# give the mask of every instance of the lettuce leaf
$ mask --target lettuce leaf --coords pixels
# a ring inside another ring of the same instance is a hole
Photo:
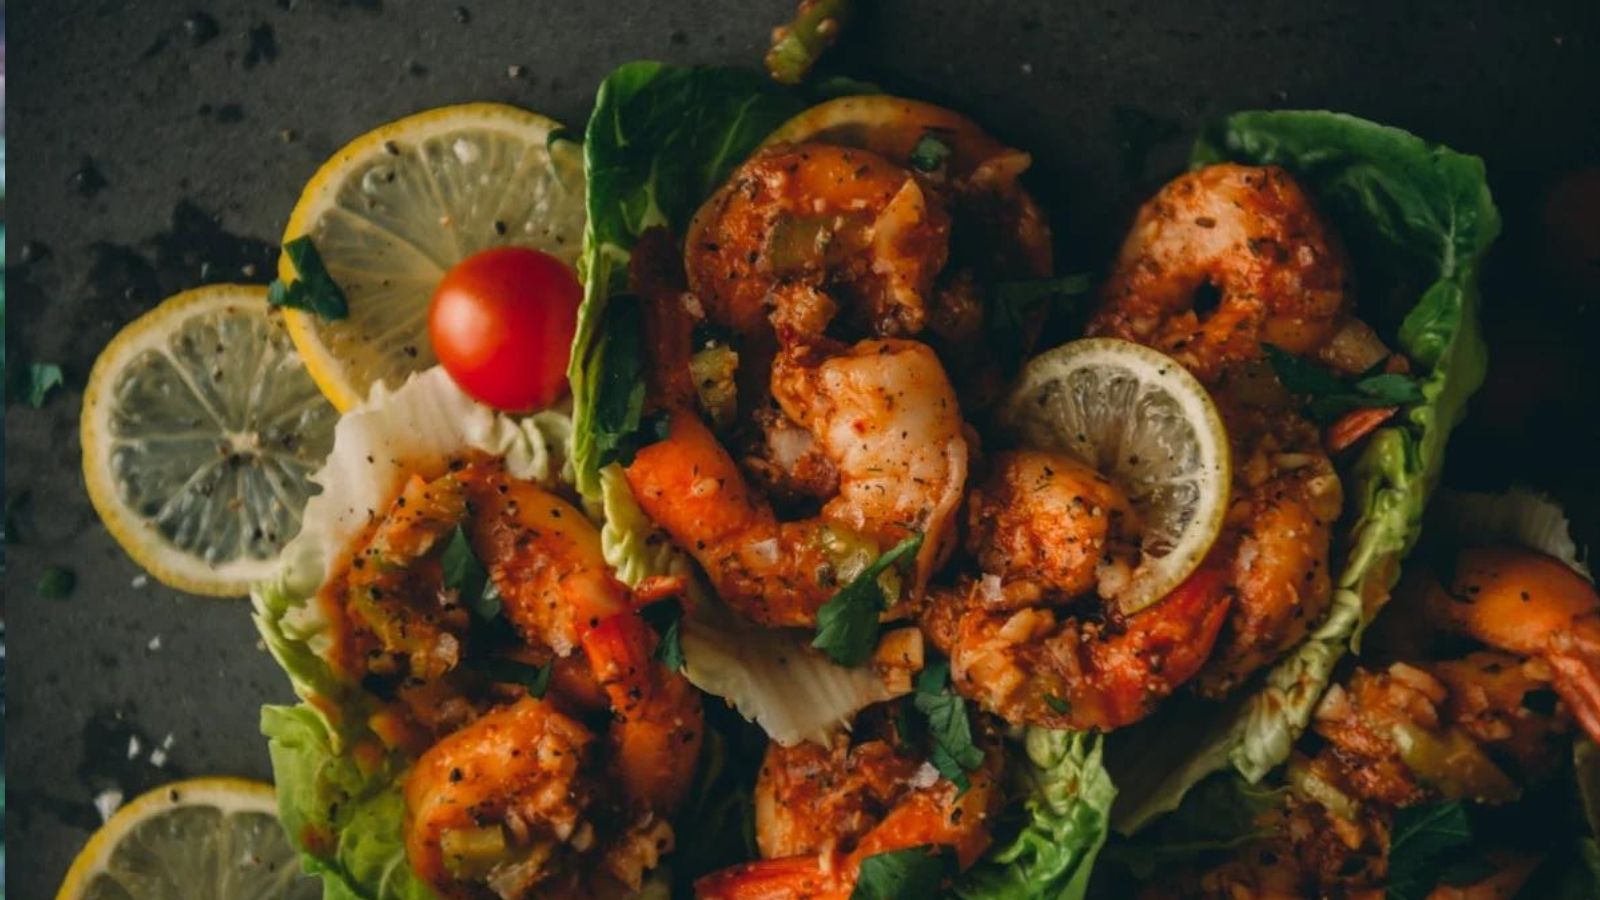
[[[1024,737],[1026,757],[1012,762],[1015,793],[1025,797],[1026,818],[1015,837],[999,843],[957,881],[951,893],[966,900],[1081,900],[1086,894],[1095,860],[1109,833],[1110,809],[1117,790],[1102,764],[1103,741],[1100,735],[1028,728]]]
[[[442,473],[451,458],[473,450],[502,458],[513,475],[551,484],[567,479],[566,448],[571,425],[565,413],[552,410],[516,419],[493,412],[465,395],[438,367],[416,374],[398,389],[376,388],[368,401],[344,416],[336,426],[333,450],[313,480],[323,491],[308,502],[303,530],[285,549],[279,575],[252,588],[253,620],[268,649],[288,675],[301,705],[263,707],[261,728],[269,743],[281,817],[307,871],[322,876],[326,897],[371,900],[429,900],[436,895],[414,877],[405,859],[401,828],[404,812],[400,778],[409,761],[387,750],[367,724],[378,702],[358,685],[341,677],[330,661],[333,626],[315,595],[368,522],[371,511],[387,508],[409,472]]]
[[[1330,612],[1303,644],[1272,668],[1257,689],[1219,704],[1190,699],[1176,701],[1151,721],[1116,734],[1107,757],[1121,791],[1113,817],[1116,829],[1129,834],[1178,805],[1186,791],[1209,774],[1231,766],[1253,783],[1287,759],[1291,744],[1305,728],[1339,658],[1357,647],[1361,630],[1382,605],[1399,574],[1399,561],[1420,534],[1423,509],[1440,475],[1446,439],[1485,374],[1486,353],[1477,318],[1479,268],[1500,227],[1480,160],[1424,141],[1405,132],[1341,114],[1316,111],[1244,112],[1227,118],[1200,136],[1191,158],[1196,166],[1228,160],[1284,166],[1301,180],[1348,244],[1367,303],[1361,313],[1384,331],[1391,330],[1421,380],[1423,399],[1373,436],[1344,476],[1346,493],[1343,550]]]
[[[771,131],[803,108],[803,101],[753,71],[731,68],[685,67],[642,61],[622,65],[602,82],[585,135],[585,160],[587,220],[579,273],[585,289],[568,373],[575,401],[573,455],[578,488],[591,505],[600,501],[600,447],[615,439],[617,430],[627,426],[625,409],[612,409],[600,403],[605,372],[621,365],[615,357],[607,365],[610,329],[606,323],[609,298],[626,290],[626,267],[632,245],[646,228],[665,224],[681,236],[696,208]]]
[[[587,131],[585,151],[588,222],[579,268],[585,289],[569,372],[574,398],[573,464],[577,486],[592,510],[603,514],[602,545],[608,562],[629,585],[653,574],[694,575],[694,566],[641,512],[618,465],[603,465],[603,451],[629,445],[641,421],[642,373],[636,351],[621,339],[637,322],[608,320],[612,298],[626,292],[626,268],[633,243],[646,228],[664,224],[681,236],[695,210],[774,128],[803,109],[803,100],[754,72],[737,69],[669,66],[649,61],[622,65],[602,83]],[[824,739],[859,709],[892,696],[870,670],[840,668],[809,647],[807,635],[757,627],[738,619],[697,582],[682,633],[686,675],[699,689],[724,698],[781,744]]]

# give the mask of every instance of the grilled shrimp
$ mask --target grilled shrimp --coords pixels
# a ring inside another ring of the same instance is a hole
[[[1548,693],[1548,674],[1538,665],[1500,651],[1478,651],[1457,659],[1433,662],[1396,662],[1383,669],[1358,669],[1328,690],[1311,723],[1320,740],[1313,756],[1297,753],[1288,766],[1289,795],[1283,807],[1268,811],[1256,824],[1266,838],[1246,844],[1215,869],[1159,883],[1145,897],[1383,897],[1394,816],[1398,809],[1450,798],[1502,803],[1516,798],[1519,787],[1561,771],[1572,725],[1564,710],[1544,707],[1537,697]],[[1459,895],[1442,886],[1428,896],[1513,896],[1540,861],[1534,853],[1491,850],[1484,854],[1492,874]]]
[[[808,451],[826,457],[835,474],[837,492],[817,516],[784,523],[685,399],[685,373],[676,370],[651,376],[652,403],[671,415],[666,438],[641,449],[625,472],[631,491],[645,513],[702,566],[723,599],[752,620],[770,625],[814,625],[817,609],[875,555],[914,533],[924,534],[911,593],[914,598],[953,545],[955,518],[966,476],[967,447],[955,393],[929,347],[909,340],[866,340],[843,349],[829,342],[784,348],[772,366],[772,392],[790,422],[804,433]],[[644,297],[646,333],[659,363],[671,367],[684,356],[677,347],[690,332],[682,295],[667,290]]]
[[[501,595],[504,613],[527,642],[546,646],[562,657],[581,649],[592,674],[609,699],[612,721],[607,735],[614,746],[613,764],[626,792],[656,814],[665,815],[677,806],[694,775],[703,719],[697,693],[682,675],[668,671],[654,659],[656,637],[635,611],[630,591],[612,575],[604,560],[598,531],[577,508],[532,483],[509,477],[500,466],[479,464],[462,471],[473,513],[470,531],[472,542]]]
[[[483,716],[429,748],[406,775],[404,790],[407,811],[404,826],[407,857],[417,876],[447,898],[561,896],[593,896],[594,878],[606,878],[636,890],[644,871],[655,867],[672,842],[672,830],[663,818],[632,818],[605,776],[594,733],[544,700],[528,697]]]
[[[1510,546],[1490,546],[1464,549],[1456,560],[1454,578],[1446,592],[1432,592],[1428,608],[1431,617],[1490,646],[1541,662],[1548,667],[1551,685],[1590,737],[1600,742],[1600,599],[1593,585],[1557,559],[1529,549]]]
[[[1333,596],[1328,562],[1333,529],[1342,505],[1342,487],[1313,425],[1293,411],[1252,408],[1226,402],[1220,404],[1233,448],[1234,484],[1222,534],[1211,555],[1226,567],[1234,601],[1216,649],[1199,680],[1200,691],[1215,696],[1225,695],[1254,672],[1300,642],[1326,610]]]
[[[1081,610],[1083,595],[1105,573],[1131,568],[1133,512],[1119,489],[1088,468],[1061,454],[1031,452],[997,455],[989,475],[969,497],[969,553],[978,560],[984,575],[932,590],[922,621],[932,642],[950,657],[956,690],[1011,723],[1061,728],[1110,730],[1135,722],[1201,669],[1228,614],[1229,600],[1224,572],[1214,566],[1201,569],[1160,602],[1126,618],[1092,600]]]
[[[1376,335],[1352,314],[1348,261],[1340,243],[1293,176],[1277,166],[1253,167],[1228,163],[1205,167],[1174,178],[1140,209],[1104,290],[1103,303],[1089,325],[1090,333],[1124,338],[1168,352],[1209,384],[1231,365],[1263,358],[1262,344],[1271,344],[1353,374],[1363,372],[1388,354]],[[1197,309],[1197,298],[1208,289],[1218,294],[1214,310]]]
[[[991,821],[1003,799],[999,783],[1001,752],[992,741],[986,744],[983,766],[968,775],[970,786],[964,791],[941,777],[925,757],[905,746],[898,737],[865,739],[838,734],[828,746],[805,743],[788,748],[770,744],[755,788],[756,836],[763,859],[706,876],[696,883],[697,895],[705,900],[758,900],[784,898],[845,898],[851,895],[862,860],[881,853],[921,846],[950,849],[962,870],[973,864],[991,842]]]
[[[927,315],[927,298],[947,258],[950,218],[908,171],[869,151],[812,143],[769,147],[746,162],[697,213],[685,252],[689,286],[706,306],[711,319],[761,343],[774,329],[808,337],[820,336],[843,306],[861,331],[879,336],[910,335],[922,331]]]
[[[343,601],[345,632],[337,644],[352,676],[377,676],[371,689],[389,703],[370,723],[383,741],[419,756],[405,783],[407,853],[418,875],[448,897],[583,895],[605,880],[633,890],[674,839],[668,820],[688,789],[697,761],[702,721],[698,693],[654,658],[657,637],[638,615],[637,602],[670,585],[645,585],[636,595],[614,578],[604,563],[597,531],[578,509],[535,484],[511,478],[498,461],[459,461],[432,481],[415,475],[404,485],[391,510],[374,525],[330,590]],[[446,587],[441,556],[456,526],[462,526],[500,595],[508,628],[501,638],[474,626],[455,588]],[[539,700],[478,670],[483,659],[550,666],[549,695]]]

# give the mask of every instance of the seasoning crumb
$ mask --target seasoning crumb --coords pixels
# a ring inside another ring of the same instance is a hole
[[[152,637],[147,644],[147,650],[152,653],[157,652],[162,648],[162,639],[159,634]]]
[[[142,589],[149,584],[149,576],[144,573],[140,573],[132,578],[130,582],[130,586],[135,589]]]
[[[93,803],[103,822],[107,821],[121,805],[123,800],[123,792],[116,788],[109,788],[94,796]]]

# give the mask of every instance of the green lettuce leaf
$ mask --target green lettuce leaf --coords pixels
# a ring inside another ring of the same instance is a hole
[[[1446,439],[1485,374],[1486,353],[1477,318],[1479,269],[1500,225],[1480,161],[1397,130],[1334,112],[1240,112],[1202,134],[1191,158],[1196,166],[1228,160],[1285,166],[1305,185],[1350,248],[1367,303],[1361,311],[1411,359],[1424,397],[1368,440],[1354,464],[1345,470],[1344,556],[1337,570],[1330,613],[1303,643],[1271,669],[1257,688],[1219,705],[1184,699],[1144,724],[1118,733],[1108,757],[1121,790],[1113,819],[1118,830],[1129,834],[1178,805],[1186,791],[1209,774],[1231,766],[1253,783],[1287,759],[1291,745],[1306,726],[1339,658],[1358,645],[1360,632],[1382,604],[1398,576],[1400,559],[1419,538],[1423,510],[1440,474]]]
[[[326,898],[391,898],[395,900],[435,900],[435,893],[416,878],[406,860],[401,829],[405,811],[399,776],[405,761],[386,756],[382,764],[364,773],[337,734],[331,731],[323,715],[307,704],[292,707],[268,706],[263,708],[261,730],[268,738],[279,801],[281,819],[292,840],[300,847],[306,872],[323,877]]]
[[[1102,764],[1103,740],[1099,735],[1029,728],[1025,735],[1026,758],[1013,760],[1014,791],[1023,797],[1026,817],[1015,837],[999,843],[958,880],[951,893],[966,900],[1079,900],[1085,896],[1096,857],[1107,838],[1111,805],[1117,790]]]
[[[585,289],[568,373],[575,401],[573,456],[579,490],[591,504],[600,502],[601,448],[615,445],[626,423],[627,403],[614,410],[601,406],[601,391],[607,369],[624,365],[615,358],[607,365],[609,297],[626,290],[626,268],[632,245],[646,228],[665,224],[681,236],[696,208],[771,131],[803,108],[803,100],[752,71],[728,68],[682,67],[644,61],[622,65],[602,82],[585,135],[585,159],[587,222],[579,271]]]
[[[339,559],[368,523],[369,510],[387,508],[410,471],[443,472],[450,459],[474,451],[502,458],[513,475],[550,484],[566,480],[565,452],[571,421],[557,410],[515,419],[494,412],[467,397],[438,367],[416,374],[398,389],[376,388],[367,402],[344,416],[336,426],[334,448],[313,480],[323,490],[308,503],[302,532],[286,547],[279,575],[252,588],[253,618],[259,634],[304,703],[293,707],[264,706],[261,717],[277,784],[280,816],[306,870],[323,878],[326,897],[368,900],[424,900],[436,895],[413,877],[405,859],[401,827],[404,811],[400,780],[408,760],[388,751],[366,724],[379,705],[371,695],[339,674],[330,661],[333,627],[316,595]]]

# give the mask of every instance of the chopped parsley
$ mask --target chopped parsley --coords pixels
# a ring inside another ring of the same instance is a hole
[[[658,634],[658,643],[654,652],[655,658],[671,671],[681,671],[685,664],[681,641],[681,625],[683,614],[681,605],[675,599],[667,599],[644,607],[639,613]]]
[[[909,156],[909,161],[912,167],[921,172],[930,173],[939,169],[952,153],[951,147],[931,131],[922,135],[914,146]]]
[[[20,373],[20,391],[25,402],[34,409],[41,408],[54,390],[65,385],[64,376],[60,366],[52,363],[29,363]]]
[[[953,691],[949,682],[949,663],[945,659],[927,664],[917,678],[914,705],[926,718],[931,741],[930,762],[944,777],[954,783],[962,793],[971,786],[966,774],[982,766],[984,756],[980,748],[974,743],[965,700]]]
[[[1471,844],[1473,838],[1471,826],[1462,802],[1450,802],[1401,808],[1396,813],[1391,832],[1387,900],[1423,900],[1444,874],[1453,870],[1452,853]]]
[[[457,525],[440,559],[443,576],[443,587],[455,591],[459,602],[466,606],[479,619],[487,622],[496,618],[501,613],[502,599],[497,587],[489,577],[487,571],[476,555],[463,527]]]
[[[524,687],[532,697],[538,699],[543,697],[547,691],[553,674],[553,661],[540,665],[534,665],[511,659],[497,657],[473,661],[469,663],[470,668],[499,683],[514,684]]]
[[[1091,286],[1091,278],[1086,274],[1076,274],[1057,278],[995,283],[988,288],[984,323],[991,347],[999,348],[1003,356],[1011,361],[1008,368],[1014,370],[1019,367],[1030,323],[1048,317],[1049,307],[1060,299],[1087,294]]]
[[[856,885],[851,894],[851,900],[923,900],[939,896],[943,883],[955,870],[953,854],[949,848],[936,848],[930,844],[870,856],[862,861]]]
[[[1320,366],[1270,344],[1264,344],[1267,358],[1280,381],[1290,393],[1307,398],[1309,410],[1313,418],[1322,423],[1328,423],[1355,409],[1412,405],[1424,401],[1420,386],[1416,379],[1396,373],[1372,373],[1357,379],[1344,379]]]
[[[348,317],[348,302],[344,293],[328,272],[310,236],[303,236],[285,243],[282,250],[291,260],[298,275],[295,281],[274,280],[269,288],[268,301],[274,307],[285,307],[307,311],[326,321],[340,320]]]
[[[76,586],[76,575],[71,569],[60,567],[49,567],[40,576],[37,583],[37,592],[43,599],[56,600],[63,599],[70,595]]]
[[[860,665],[868,659],[876,646],[879,629],[879,614],[890,605],[879,582],[879,575],[906,556],[915,554],[922,544],[924,536],[919,533],[907,538],[880,556],[818,609],[818,629],[812,644],[841,665],[852,667]]]

